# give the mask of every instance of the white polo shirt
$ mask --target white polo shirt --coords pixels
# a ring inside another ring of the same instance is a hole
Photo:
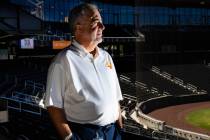
[[[79,44],[75,41],[73,41],[73,45],[59,53],[53,61],[48,71],[47,87],[46,92],[46,96],[45,103],[46,107],[50,106],[54,106],[60,108],[64,108],[67,120],[70,121],[83,124],[86,123],[94,124],[103,126],[112,123],[118,119],[119,113],[118,107],[119,100],[122,100],[122,96],[121,91],[113,62],[111,56],[105,51],[97,47],[98,55],[95,59],[90,53],[89,53]]]

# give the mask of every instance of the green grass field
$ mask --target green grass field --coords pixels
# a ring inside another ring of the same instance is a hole
[[[203,109],[190,112],[185,118],[186,121],[190,124],[197,127],[203,128],[209,130],[210,130],[210,108],[206,109]]]

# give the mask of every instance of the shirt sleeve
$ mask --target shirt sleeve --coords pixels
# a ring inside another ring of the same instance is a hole
[[[45,102],[45,107],[52,106],[58,107],[59,108],[63,108],[63,100],[65,89],[65,72],[61,64],[57,63],[52,63],[49,68],[48,72],[47,81],[46,91]]]
[[[108,54],[110,56],[108,56],[111,61],[113,68],[115,76],[116,86],[116,96],[118,101],[123,100],[122,94],[120,86],[119,81],[116,70],[114,64],[114,63],[111,56]]]

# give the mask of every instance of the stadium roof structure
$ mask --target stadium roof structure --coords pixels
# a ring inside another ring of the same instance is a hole
[[[0,6],[1,10],[0,15],[0,42],[3,41],[8,41],[21,38],[28,36],[30,36],[30,34],[39,33],[41,33],[43,28],[43,23],[40,19],[21,9],[19,6],[2,1]]]
[[[92,0],[95,1],[106,3],[125,5],[138,6],[156,6],[171,7],[175,7],[173,8],[180,7],[192,7],[209,8],[210,6],[210,0]],[[90,2],[92,1],[90,0],[85,0]]]

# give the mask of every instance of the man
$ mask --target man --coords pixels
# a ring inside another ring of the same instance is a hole
[[[69,17],[71,30],[75,37],[71,46],[59,53],[53,61],[49,69],[48,74],[46,97],[45,104],[52,120],[58,132],[63,140],[118,140],[122,139],[118,129],[123,127],[121,117],[119,100],[122,100],[122,96],[114,65],[112,59],[108,53],[98,47],[97,45],[102,42],[102,33],[105,28],[102,21],[98,8],[92,4],[82,4],[72,9]]]

